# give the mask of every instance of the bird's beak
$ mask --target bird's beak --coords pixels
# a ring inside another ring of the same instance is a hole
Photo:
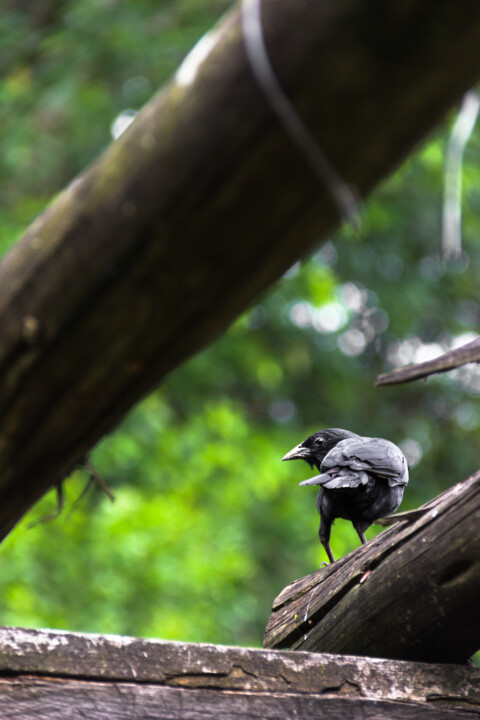
[[[300,444],[295,447],[286,454],[282,459],[282,461],[297,459],[306,459],[309,455],[308,450]]]
[[[318,485],[323,483],[321,482],[325,479],[325,475],[318,475],[308,479],[307,479],[299,483],[299,486],[312,485]]]

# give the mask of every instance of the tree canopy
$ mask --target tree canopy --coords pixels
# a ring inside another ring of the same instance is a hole
[[[397,441],[408,456],[412,472],[402,509],[414,507],[478,469],[480,371],[475,364],[410,387],[374,388],[375,376],[395,366],[424,359],[473,338],[480,315],[475,283],[479,262],[480,132],[477,128],[466,150],[463,173],[463,250],[460,259],[446,263],[440,253],[445,148],[455,114],[450,117],[369,199],[363,211],[360,234],[345,226],[318,246],[313,256],[298,263],[217,341],[174,373],[93,450],[93,461],[116,495],[113,505],[96,491],[74,505],[88,476],[80,469],[66,482],[67,508],[55,522],[28,527],[31,521],[53,508],[54,496],[46,497],[7,539],[2,548],[2,623],[241,644],[260,645],[273,596],[290,581],[313,570],[324,559],[318,541],[314,492],[296,485],[305,475],[302,468],[279,463],[284,453],[311,432],[331,425]],[[221,0],[131,3],[80,1],[42,2],[27,16],[22,3],[11,0],[1,12],[3,76],[0,86],[3,203],[0,212],[0,239],[4,252],[52,197],[107,145],[112,135],[174,71],[184,54],[230,3]],[[348,523],[340,524],[331,542],[336,556],[356,547],[356,535]]]

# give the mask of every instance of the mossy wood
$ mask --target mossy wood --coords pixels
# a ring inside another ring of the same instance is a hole
[[[352,553],[333,564],[295,582],[285,589],[275,601],[264,639],[264,647],[350,654],[441,663],[466,662],[480,647],[480,626],[478,610],[480,603],[480,472],[453,487],[426,505],[424,514],[414,522],[401,521]]]
[[[336,720],[341,717],[410,720],[421,717],[443,720],[480,717],[480,693],[477,668],[462,666],[444,666],[302,652],[267,651],[209,645],[196,645],[118,637],[4,628],[0,630],[0,717],[25,720],[60,720],[83,717],[99,720],[136,720],[140,718],[174,718],[180,720],[203,720],[234,717],[238,720],[285,718]]]
[[[0,265],[0,539],[37,499],[65,477],[102,435],[112,429],[132,405],[186,358],[216,338],[248,304],[339,221],[329,191],[314,177],[306,160],[279,125],[254,80],[245,53],[238,8],[216,29],[210,52],[197,68],[193,63],[148,104],[130,128],[39,217]],[[276,74],[301,116],[340,175],[363,197],[389,173],[480,77],[480,4],[475,0],[426,0],[378,2],[370,0],[262,0],[262,15],[267,48]]]

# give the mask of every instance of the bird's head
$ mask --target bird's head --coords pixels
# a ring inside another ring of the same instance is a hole
[[[342,440],[352,437],[356,437],[356,434],[349,431],[337,428],[330,428],[315,433],[308,437],[301,443],[288,452],[282,459],[284,461],[288,460],[301,459],[305,460],[311,467],[315,466],[319,469],[322,462],[329,451]]]

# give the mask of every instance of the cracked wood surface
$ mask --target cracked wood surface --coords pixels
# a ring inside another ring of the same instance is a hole
[[[295,582],[283,590],[275,600],[264,638],[264,647],[353,654],[433,662],[466,662],[480,647],[480,626],[478,610],[480,606],[480,472],[427,503],[424,514],[413,522],[401,521],[366,544],[333,564]]]
[[[348,717],[408,719],[422,717],[441,719],[480,717],[480,687],[477,668],[455,665],[439,665],[303,652],[285,652],[107,636],[13,628],[0,628],[0,716],[25,720],[87,717],[91,720],[119,719],[126,720],[140,717],[201,719],[210,718],[331,718]]]
[[[93,165],[71,183],[36,221],[0,265],[0,539],[5,535],[36,500],[65,477],[101,436],[112,429],[129,409],[165,375],[220,334],[266,288],[339,221],[329,193],[312,173],[309,164],[278,124],[254,80],[246,58],[238,9],[234,9],[212,34],[210,52],[197,67],[192,54],[180,74],[145,107],[128,130]],[[395,167],[480,77],[480,3],[476,0],[424,0],[379,2],[358,0],[262,0],[262,14],[266,44],[276,74],[300,115],[341,177],[363,197]]]

